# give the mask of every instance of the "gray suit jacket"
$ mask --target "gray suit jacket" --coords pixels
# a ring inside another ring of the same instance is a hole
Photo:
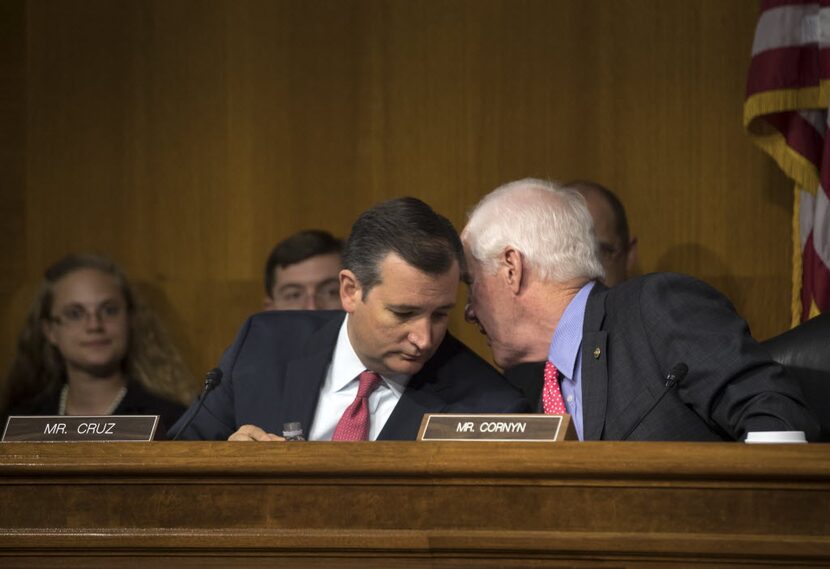
[[[320,392],[344,317],[344,312],[319,312],[290,311],[260,313],[249,318],[241,329],[234,343],[225,353],[220,364],[224,376],[220,385],[206,397],[205,406],[190,425],[181,435],[180,439],[224,440],[244,424],[254,424],[269,432],[280,434],[284,423],[299,421],[306,433],[310,432]],[[528,411],[528,404],[519,391],[510,385],[498,372],[448,333],[436,353],[411,380],[378,438],[396,440],[415,440],[424,413],[446,412],[469,413],[511,413]],[[171,430],[174,434],[193,412],[192,407]]]
[[[740,440],[750,431],[779,430],[803,430],[811,441],[818,435],[818,425],[805,406],[799,387],[750,335],[747,326],[724,296],[703,282],[684,275],[661,273],[630,280],[610,290],[598,283],[591,292],[586,308],[581,349],[584,440],[621,440],[633,428],[628,440],[681,440],[685,441]],[[521,387],[530,401],[538,401],[541,382],[532,380],[528,366],[507,373],[508,378]],[[688,365],[688,375],[675,388],[667,388],[665,382],[668,372],[680,361]]]

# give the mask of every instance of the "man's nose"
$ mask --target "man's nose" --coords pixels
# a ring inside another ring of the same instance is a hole
[[[413,323],[408,336],[409,341],[413,343],[421,352],[429,350],[432,345],[433,337],[432,327],[429,318],[422,318]]]
[[[316,292],[313,288],[305,290],[305,300],[303,304],[303,308],[307,310],[317,310],[318,306]]]

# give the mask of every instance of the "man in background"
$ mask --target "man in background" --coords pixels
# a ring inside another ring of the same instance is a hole
[[[264,310],[341,310],[338,275],[341,264],[342,242],[325,230],[312,229],[299,232],[285,239],[274,247],[266,263],[264,277],[266,294],[263,304]]]
[[[502,186],[484,197],[472,212],[462,236],[467,259],[469,302],[464,315],[486,335],[495,361],[524,392],[527,399],[545,414],[571,414],[580,440],[660,440],[697,441],[742,440],[751,431],[804,431],[809,441],[818,437],[818,425],[805,406],[800,388],[750,335],[747,326],[724,296],[701,281],[688,276],[663,272],[632,279],[609,289],[598,281],[603,275],[589,213],[581,194],[542,180],[526,179]],[[536,374],[525,373],[512,377],[511,370],[536,366]]]
[[[630,235],[629,225],[623,204],[613,192],[596,182],[579,180],[570,182],[564,185],[564,189],[573,189],[579,192],[585,199],[594,224],[595,233],[598,243],[599,257],[605,271],[605,275],[601,282],[609,287],[615,286],[628,278],[632,273],[637,261],[637,238]]]

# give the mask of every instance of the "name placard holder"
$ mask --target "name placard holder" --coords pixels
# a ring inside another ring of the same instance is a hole
[[[10,416],[6,424],[1,442],[137,442],[153,440],[159,419],[159,415],[71,416]]]
[[[514,414],[424,414],[417,440],[426,441],[538,442],[556,442],[568,440],[578,440],[570,415]]]

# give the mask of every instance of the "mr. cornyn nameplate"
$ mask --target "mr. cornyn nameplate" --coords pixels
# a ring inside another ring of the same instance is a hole
[[[549,442],[568,440],[578,440],[569,415],[507,414],[488,415],[484,414],[425,414],[419,431],[418,440],[429,441],[450,441],[454,440],[475,441],[504,441]]]

